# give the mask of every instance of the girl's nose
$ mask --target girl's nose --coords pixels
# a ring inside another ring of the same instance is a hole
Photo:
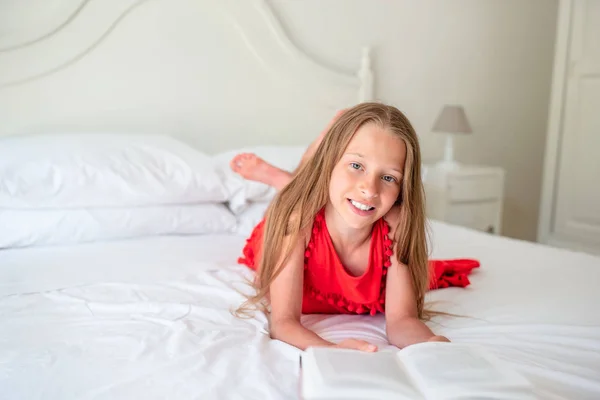
[[[377,183],[377,179],[365,175],[363,179],[359,183],[359,189],[361,193],[365,199],[375,198],[378,194]]]

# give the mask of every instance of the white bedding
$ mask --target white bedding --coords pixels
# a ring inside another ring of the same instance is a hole
[[[266,317],[261,314],[250,320],[237,319],[228,311],[243,300],[235,288],[246,290],[242,280],[251,273],[235,263],[246,238],[239,236],[215,235],[208,236],[166,237],[62,247],[37,248],[0,251],[0,398],[7,399],[292,399],[298,396],[298,349],[268,338]],[[470,276],[472,285],[466,289],[452,288],[431,292],[429,299],[439,301],[435,308],[462,314],[470,318],[442,318],[431,324],[433,329],[457,342],[481,343],[527,376],[536,386],[541,398],[600,399],[600,314],[596,309],[600,302],[600,258],[487,235],[434,222],[434,258],[469,257],[480,259],[482,266]],[[303,316],[303,322],[330,340],[359,337],[385,345],[383,316],[312,316]]]

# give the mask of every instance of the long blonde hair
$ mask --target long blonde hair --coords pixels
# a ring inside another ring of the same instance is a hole
[[[301,231],[312,226],[315,216],[328,203],[330,177],[335,166],[339,161],[356,131],[366,123],[374,123],[386,129],[404,141],[406,148],[406,158],[402,185],[397,204],[401,204],[399,223],[395,230],[396,256],[399,262],[408,267],[416,297],[419,319],[424,317],[424,297],[429,285],[429,274],[425,225],[424,192],[421,177],[421,162],[420,149],[417,136],[409,120],[395,107],[378,103],[362,103],[344,112],[326,134],[314,155],[301,166],[296,175],[286,187],[279,192],[266,213],[266,223],[258,271],[258,281],[253,284],[258,292],[238,309],[238,313],[249,306],[257,306],[268,294],[270,286],[285,264]],[[285,236],[291,236],[287,248],[282,248]]]

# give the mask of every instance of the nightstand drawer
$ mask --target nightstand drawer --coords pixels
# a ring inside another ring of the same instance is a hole
[[[448,205],[446,219],[450,223],[463,226],[482,231],[495,234],[499,232],[498,220],[500,203],[495,200],[490,202],[474,203],[456,203]]]
[[[450,201],[476,201],[495,200],[500,198],[502,194],[502,179],[498,176],[490,176],[484,177],[479,176],[475,177],[464,177],[451,179],[448,183],[448,195]]]

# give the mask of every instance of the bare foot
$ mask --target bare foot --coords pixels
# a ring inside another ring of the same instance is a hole
[[[230,165],[231,169],[246,179],[263,183],[274,187],[279,190],[289,183],[291,179],[291,174],[276,167],[270,164],[254,154],[250,153],[242,153],[237,155],[231,160]]]
[[[262,182],[268,173],[269,168],[269,164],[259,157],[251,153],[240,153],[233,158],[230,163],[230,166],[232,170],[240,175],[244,178],[250,180]]]

